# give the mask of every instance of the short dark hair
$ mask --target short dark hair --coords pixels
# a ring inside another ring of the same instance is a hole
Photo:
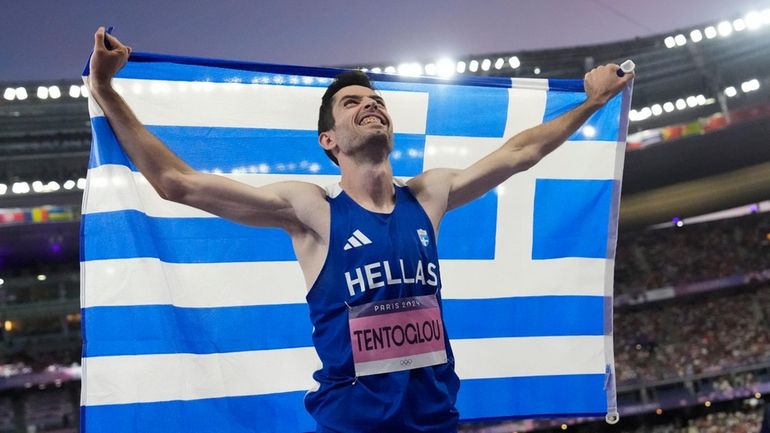
[[[319,110],[318,131],[319,135],[334,128],[335,122],[332,109],[334,95],[340,90],[348,86],[357,85],[369,88],[375,90],[369,78],[364,72],[356,70],[352,70],[338,74],[333,81],[328,87],[322,98],[322,102]],[[337,165],[339,165],[337,158],[333,155],[331,151],[324,149],[328,157]]]

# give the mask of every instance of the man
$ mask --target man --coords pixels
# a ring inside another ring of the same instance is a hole
[[[634,74],[617,77],[617,64],[597,68],[585,76],[586,102],[559,118],[516,135],[491,154],[465,169],[432,169],[404,183],[394,180],[388,156],[393,149],[393,126],[384,100],[375,92],[365,74],[358,72],[341,73],[323,95],[319,118],[318,143],[342,171],[340,184],[327,190],[305,182],[280,182],[255,188],[224,177],[196,172],[145,129],[111,85],[112,76],[126,63],[131,50],[101,28],[96,32],[89,79],[92,98],[98,103],[127,154],[162,198],[189,205],[243,224],[283,228],[288,233],[307,284],[314,345],[323,365],[313,376],[319,385],[306,396],[305,405],[318,424],[318,433],[457,432],[458,414],[454,405],[459,385],[449,340],[442,320],[440,294],[441,283],[436,248],[437,231],[444,214],[484,194],[516,173],[527,169],[561,144],[595,112],[629,82]]]

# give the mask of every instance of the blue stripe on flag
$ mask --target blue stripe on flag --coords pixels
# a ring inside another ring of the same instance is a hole
[[[150,217],[136,210],[84,214],[82,218],[83,250],[83,260],[155,257],[169,263],[203,263],[269,261],[291,261],[296,259],[289,236],[280,229],[248,227],[219,218],[162,218]]]
[[[621,136],[619,124],[622,105],[623,92],[610,99],[607,104],[589,118],[579,130],[569,137],[567,141],[619,141]],[[573,109],[586,100],[585,93],[572,90],[551,90],[547,91],[547,97],[543,123],[554,119]]]
[[[83,309],[84,327],[87,338],[84,357],[104,356],[179,353],[203,354],[302,347],[312,347],[311,334],[312,330],[306,304],[287,304],[235,307],[189,308],[160,305],[93,307]],[[453,339],[553,336],[604,335],[603,316],[604,298],[589,296],[545,296],[490,299],[456,300],[444,300],[444,311],[448,335]]]
[[[326,87],[336,75],[347,70],[291,65],[280,65],[228,60],[166,55],[151,53],[132,52],[130,60],[117,74],[117,78],[175,81],[194,81],[222,83],[258,83],[276,85]],[[415,84],[463,85],[511,88],[511,79],[506,77],[487,77],[464,75],[457,75],[450,79],[435,77],[409,77],[393,74],[366,72],[379,90],[407,90]],[[89,69],[87,64],[83,75],[89,76]],[[304,77],[313,77],[313,81],[301,79]],[[550,80],[558,82],[571,80]]]
[[[148,126],[147,128],[194,169],[211,171],[217,169],[225,172],[289,174],[339,175],[339,168],[329,160],[319,145],[317,131],[305,130],[286,130],[247,128]],[[94,141],[89,168],[107,164],[125,165],[138,172],[135,165],[129,161],[119,144],[105,117],[94,117],[92,121]],[[391,160],[395,176],[412,177],[422,173],[425,138],[423,134],[394,134],[394,150]]]
[[[83,214],[81,223],[83,238],[81,251],[82,260],[94,260],[151,257],[170,263],[210,263],[266,261],[291,261],[296,259],[290,237],[282,229],[250,227],[228,221],[221,218],[170,218],[152,217],[136,210],[117,211]],[[460,220],[442,226],[439,257],[457,259],[491,259],[494,252],[494,225],[488,222],[479,228],[480,232],[469,231]],[[483,221],[495,217],[496,201],[494,196],[469,203],[464,211]],[[445,252],[451,257],[442,257],[441,251]]]
[[[537,179],[535,188],[532,259],[548,259],[568,257],[608,258],[608,239],[610,223],[610,207],[616,180]]]
[[[184,401],[172,401],[92,406],[81,407],[81,424],[88,432],[133,433],[203,432],[210,433],[249,433],[265,431],[294,433],[315,431],[316,423],[304,409],[304,391],[249,396],[215,398]]]
[[[189,353],[204,354],[306,347],[312,346],[312,326],[310,322],[308,305],[298,304],[226,307],[210,308],[185,308],[168,305],[108,306],[83,308],[83,316],[87,318],[83,324],[87,339],[84,345],[84,357],[137,354]]]
[[[497,88],[444,85],[432,86],[429,95],[428,114],[425,134],[443,136],[484,137],[503,137],[507,120],[509,92],[507,88]]]
[[[495,258],[498,197],[494,189],[471,202],[446,214],[441,223],[438,239],[438,254],[441,259],[470,260],[491,260]],[[469,222],[472,222],[473,226],[469,228]]]
[[[428,111],[426,129],[426,134],[438,136],[487,137],[502,137],[506,126],[508,107],[510,79],[506,79],[495,86],[463,86],[455,84],[436,84],[430,85],[418,83],[376,83],[378,89],[420,92],[428,92]]]
[[[448,336],[453,339],[513,337],[548,336],[604,335],[604,325],[603,321],[605,298],[601,296],[536,296],[524,297],[465,300],[443,299],[445,322]],[[470,291],[474,288],[463,288]]]
[[[457,407],[464,421],[524,416],[528,417],[545,416],[553,417],[564,416],[605,416],[607,409],[607,401],[604,374],[586,374],[580,375],[538,376],[485,379],[466,379],[461,382],[461,391],[458,396]]]

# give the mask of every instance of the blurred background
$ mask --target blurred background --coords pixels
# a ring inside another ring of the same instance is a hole
[[[694,22],[692,13],[684,27],[638,20],[632,33],[605,34],[599,41],[587,34],[571,44],[569,35],[545,44],[515,42],[498,51],[469,47],[467,53],[435,58],[419,52],[408,62],[377,61],[377,50],[360,55],[358,62],[349,57],[327,57],[326,65],[405,75],[467,75],[546,78],[578,78],[595,66],[632,58],[638,65],[628,137],[615,274],[615,348],[621,423],[611,426],[598,419],[524,420],[462,426],[463,431],[484,433],[537,432],[759,432],[770,389],[770,85],[770,8],[734,10],[724,5],[718,10],[709,10],[710,21]],[[88,93],[75,73],[39,65],[33,74],[5,66],[0,67],[0,315],[0,433],[75,432],[78,428],[81,342],[79,252],[80,211],[91,139],[87,105]],[[68,60],[81,64],[91,44],[86,40]],[[622,18],[625,10],[595,2],[600,12]],[[289,62],[290,58],[264,56],[259,60]],[[404,58],[384,49],[382,58]],[[582,26],[602,26],[601,20]],[[193,54],[208,55],[204,48]],[[368,33],[379,34],[376,25]]]

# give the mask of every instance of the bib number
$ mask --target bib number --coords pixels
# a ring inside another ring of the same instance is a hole
[[[356,377],[407,370],[447,363],[443,324],[437,298],[434,294],[386,301],[382,301],[351,307],[349,311],[349,326]]]

